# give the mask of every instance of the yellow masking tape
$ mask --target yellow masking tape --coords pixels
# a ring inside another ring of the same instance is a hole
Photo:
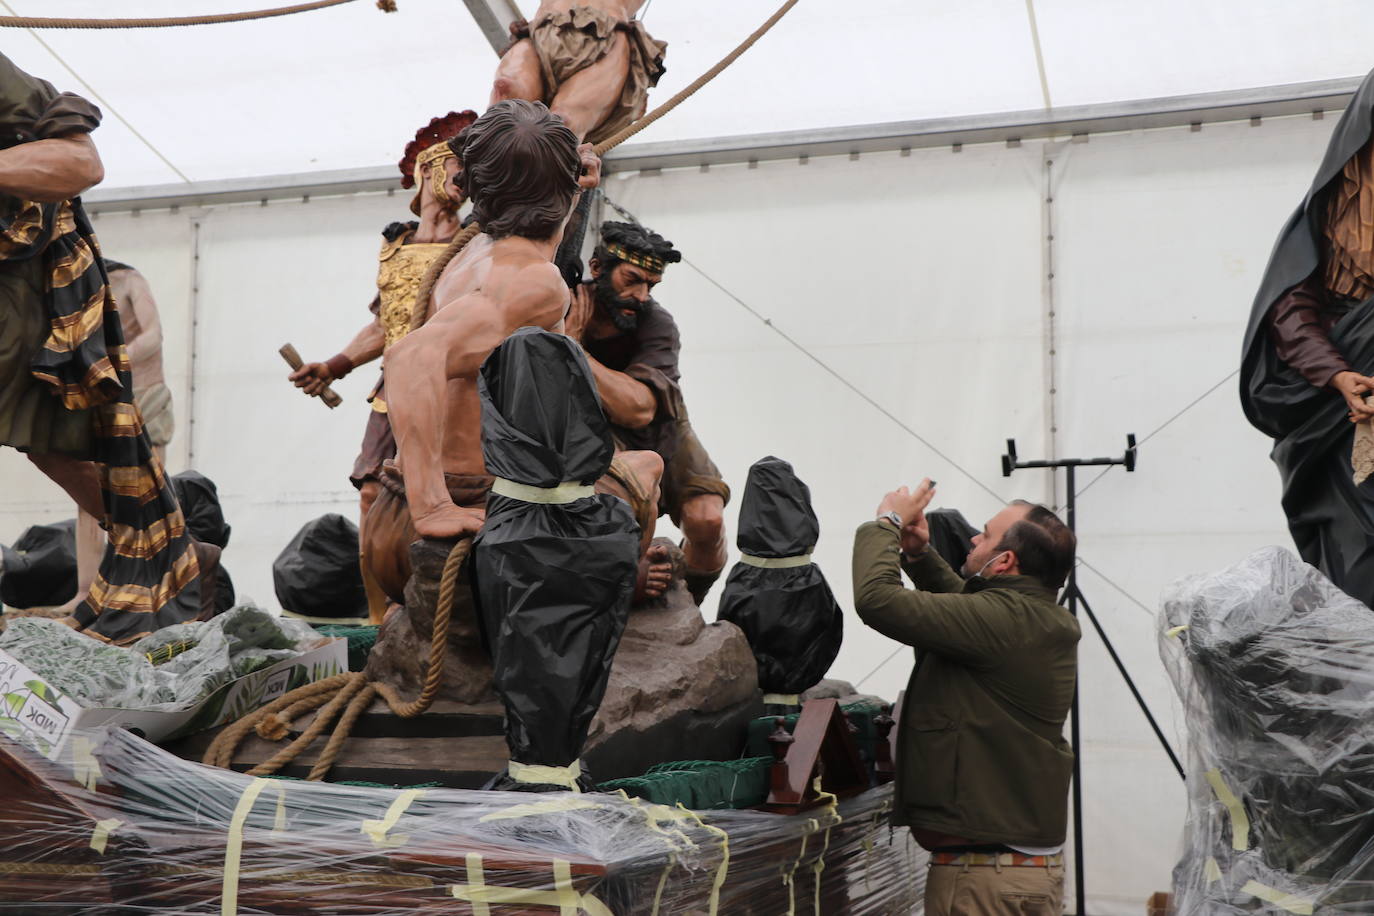
[[[581,773],[580,762],[576,761],[565,767],[525,764],[513,760],[508,763],[508,773],[512,779],[523,783],[553,785],[563,786],[573,792],[582,792],[577,780]]]
[[[584,798],[556,798],[546,801],[518,805],[482,816],[478,822],[488,822],[507,819],[512,819],[549,813],[569,812],[579,810],[600,808],[602,805]]]
[[[95,790],[99,778],[102,774],[99,764],[93,753],[94,747],[88,739],[83,737],[77,737],[73,739],[72,749],[74,777],[78,784],[91,791]]]
[[[821,876],[825,866],[825,856],[828,850],[832,829],[844,820],[838,812],[838,800],[835,795],[824,790],[821,783],[821,778],[818,774],[813,782],[813,786],[818,798],[826,802],[829,815],[832,819],[825,828],[823,844],[817,859],[812,868],[814,879],[814,910],[815,916],[821,916],[820,898],[821,890]]]
[[[1186,623],[1185,625],[1176,626],[1166,631],[1166,635],[1170,637],[1175,637],[1179,636],[1190,628]]]
[[[722,858],[715,877],[709,899],[708,916],[717,916],[719,908],[719,900],[720,892],[727,875],[730,856],[729,850],[728,833],[724,829],[708,824],[695,812],[689,810],[679,802],[677,807],[708,832],[719,835],[721,842],[721,852]]]
[[[482,864],[482,856],[477,853],[467,853],[466,858],[467,878],[469,887],[478,888],[484,887],[484,872]],[[490,907],[485,901],[477,900],[472,903],[473,916],[490,916]]]
[[[1243,804],[1225,783],[1218,769],[1207,770],[1206,778],[1218,799],[1226,808],[1230,814],[1232,830],[1232,847],[1238,851],[1245,851],[1248,847],[1249,821]]]
[[[559,861],[555,859],[555,890],[547,890],[496,886],[488,884],[451,885],[450,893],[456,899],[471,903],[474,913],[490,912],[490,905],[516,905],[558,908],[561,916],[568,914],[575,916],[584,912],[590,916],[615,916],[611,909],[592,894],[578,894],[571,884],[570,868],[566,862],[561,863],[567,879],[567,887],[559,885]]]
[[[1204,868],[1204,875],[1209,883],[1215,882],[1222,877],[1222,873],[1218,864],[1215,858],[1209,857],[1206,862]]]
[[[1314,902],[1298,896],[1286,893],[1251,880],[1241,887],[1241,892],[1260,898],[1299,916],[1311,916],[1314,912]]]
[[[403,845],[409,837],[403,835],[388,837],[387,835],[410,805],[425,792],[419,789],[405,790],[392,802],[383,818],[379,820],[363,820],[360,831],[369,836],[376,848],[393,848]]]
[[[812,555],[808,554],[779,558],[773,558],[759,557],[747,554],[741,554],[739,562],[749,566],[760,568],[774,568],[774,569],[803,567],[812,564]]]
[[[778,705],[793,705],[797,706],[801,705],[799,694],[787,694],[765,693],[762,700],[765,704]]]
[[[222,916],[236,916],[239,875],[243,842],[243,830],[247,817],[260,794],[272,781],[258,776],[247,786],[241,796],[232,815],[228,830],[224,860],[221,911]]]
[[[553,505],[564,505],[595,494],[594,486],[572,481],[565,481],[552,488],[544,488],[523,484],[500,477],[496,477],[491,488],[491,493],[529,503]]]
[[[89,846],[99,854],[104,855],[109,835],[123,822],[117,819],[107,819],[96,822]]]

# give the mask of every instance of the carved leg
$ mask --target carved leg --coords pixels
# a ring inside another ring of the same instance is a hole
[[[80,460],[60,453],[36,453],[30,452],[26,455],[32,463],[57,484],[77,503],[78,507],[93,516],[103,518],[105,512],[100,487],[99,473],[94,462]]]
[[[580,141],[593,129],[608,117],[618,103],[629,72],[630,56],[628,38],[619,30],[613,38],[607,54],[600,60],[570,77],[559,88],[549,105],[551,111],[561,116]]]
[[[377,581],[371,570],[366,551],[367,540],[365,534],[369,510],[375,501],[380,488],[380,483],[374,479],[367,479],[360,489],[359,546],[359,562],[362,579],[368,604],[369,622],[375,625],[381,624],[391,603],[385,592]]]
[[[502,57],[497,69],[490,98],[489,106],[510,99],[522,99],[532,101],[546,101],[544,82],[539,60],[531,40],[523,39],[513,44]]]
[[[702,494],[686,499],[681,506],[680,527],[684,536],[684,552],[687,571],[685,578],[695,601],[699,605],[722,571],[727,559],[727,550],[723,517],[724,499],[717,494]]]

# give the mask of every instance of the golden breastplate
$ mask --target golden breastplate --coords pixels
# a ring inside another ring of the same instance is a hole
[[[401,238],[395,242],[385,243],[379,256],[379,269],[377,281],[380,304],[379,317],[385,334],[384,353],[408,333],[419,285],[429,265],[448,247],[446,243],[421,243],[405,244]]]

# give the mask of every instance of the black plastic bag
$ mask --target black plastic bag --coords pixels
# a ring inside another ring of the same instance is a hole
[[[186,470],[169,478],[183,513],[188,531],[196,541],[212,545],[222,550],[227,547],[232,527],[226,523],[215,483],[198,471]],[[235,589],[221,554],[215,574],[215,610],[221,613],[233,607],[235,602]]]
[[[309,522],[299,531],[273,563],[273,577],[276,596],[286,614],[319,623],[368,620],[368,607],[359,565],[359,538],[357,525],[342,515],[330,513]]]
[[[226,523],[215,483],[198,471],[188,470],[172,476],[170,480],[184,516],[188,530],[196,540],[223,548],[227,547],[232,527]]]
[[[592,720],[602,700],[614,655],[627,619],[637,569],[640,532],[629,505],[612,495],[590,493],[590,485],[608,470],[614,451],[609,427],[584,355],[570,339],[535,328],[522,328],[495,349],[482,366],[478,386],[482,410],[482,444],[487,471],[497,478],[487,504],[485,523],[474,541],[472,574],[483,627],[493,663],[495,689],[506,707],[507,739],[512,767],[494,784],[496,788],[543,790],[571,787],[546,782],[543,774],[521,773],[522,766],[568,767],[577,762]],[[554,495],[547,490],[562,485],[573,492]]]
[[[7,607],[20,608],[45,607],[61,605],[75,597],[77,588],[77,567],[75,549],[75,519],[69,519],[49,525],[31,525],[13,545],[0,547],[3,557],[3,571],[0,575],[0,599]]]
[[[719,603],[718,619],[732,622],[744,631],[757,661],[760,687],[767,693],[798,694],[820,682],[839,652],[843,635],[843,616],[821,570],[808,558],[819,536],[819,523],[811,505],[809,488],[796,476],[790,463],[769,455],[751,466],[740,512],[737,545],[744,556],[730,572]]]
[[[953,570],[960,572],[971,549],[971,538],[979,533],[979,529],[970,524],[958,510],[941,508],[925,512],[930,534],[930,545]]]

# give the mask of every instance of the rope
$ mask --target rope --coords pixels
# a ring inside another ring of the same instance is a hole
[[[600,157],[636,134],[653,124],[703,87],[751,47],[779,21],[800,0],[787,0],[776,12],[738,46],[695,80],[664,103],[615,134],[593,147],[593,151]],[[434,286],[443,270],[481,230],[474,222],[454,238],[447,249],[431,263],[420,283],[411,316],[410,330],[414,331],[424,324],[427,317],[429,299]]]
[[[51,29],[126,29],[174,27],[247,21],[288,15],[336,6],[354,0],[315,0],[311,2],[249,12],[178,17],[95,19],[6,16],[0,18],[0,27]],[[397,9],[393,0],[379,0],[377,6],[385,12],[393,12]]]
[[[365,672],[344,673],[294,690],[242,718],[219,734],[204,754],[203,763],[229,769],[237,747],[254,730],[270,741],[286,737],[289,724],[297,716],[323,706],[309,727],[287,746],[248,772],[252,777],[274,774],[311,746],[336,718],[340,720],[306,779],[320,781],[333,766],[357,720],[379,694],[395,715],[405,719],[418,716],[431,706],[443,681],[443,664],[454,603],[461,580],[462,566],[470,551],[471,538],[462,538],[451,548],[443,567],[433,629],[429,665],[420,695],[413,702],[405,702],[389,684],[367,681]]]

